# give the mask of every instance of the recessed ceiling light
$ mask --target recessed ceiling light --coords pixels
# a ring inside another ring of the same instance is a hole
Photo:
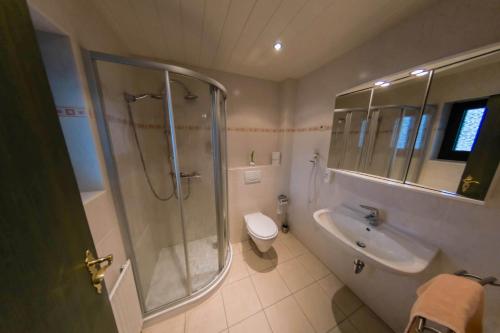
[[[428,71],[423,71],[415,75],[417,76],[419,76],[417,77],[423,76],[428,74]]]
[[[374,85],[376,86],[380,86],[384,84],[386,82],[384,81],[377,81],[377,83],[376,81]]]
[[[422,69],[418,69],[413,71],[409,74],[413,75],[417,75],[425,71]]]
[[[390,83],[389,82],[385,82],[379,86],[384,87],[386,87],[390,85]]]
[[[277,41],[278,42],[275,42],[273,46],[276,51],[280,51],[282,49],[283,45],[281,42]]]

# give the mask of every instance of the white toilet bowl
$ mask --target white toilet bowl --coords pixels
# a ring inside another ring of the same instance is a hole
[[[248,214],[244,216],[247,231],[249,235],[252,239],[256,245],[259,251],[263,253],[267,252],[271,247],[274,241],[278,235],[278,229],[276,225],[272,219],[265,215],[260,212],[255,212],[257,213]]]

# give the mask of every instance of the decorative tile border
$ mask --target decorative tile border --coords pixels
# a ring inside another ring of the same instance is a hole
[[[86,108],[77,107],[57,106],[56,107],[57,113],[59,117],[88,117],[88,112],[84,109]]]
[[[314,132],[331,131],[332,127],[331,125],[320,125],[318,126],[299,128],[262,128],[240,127],[228,127],[226,131],[231,132],[259,133],[281,133],[288,132],[286,133]],[[118,123],[130,126],[131,122],[127,119],[120,117],[112,115],[106,114],[106,119],[110,122],[114,123]],[[175,129],[184,130],[209,130],[212,128],[208,126],[188,125],[177,125]],[[145,123],[136,123],[137,128],[146,129],[163,129],[163,124]]]

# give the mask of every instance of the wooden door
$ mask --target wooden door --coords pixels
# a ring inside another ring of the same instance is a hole
[[[90,280],[90,276],[84,264],[84,253],[87,248],[95,252],[76,182],[37,45],[34,31],[25,1],[1,0],[0,6],[0,182],[0,333],[45,332],[112,333],[117,331],[106,290],[98,295]]]
[[[500,95],[493,95],[488,98],[486,115],[482,122],[477,139],[469,156],[456,193],[475,199],[484,200],[495,175],[500,159]]]

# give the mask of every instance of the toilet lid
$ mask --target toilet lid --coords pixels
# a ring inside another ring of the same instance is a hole
[[[270,238],[274,237],[278,233],[278,229],[276,225],[272,219],[259,212],[257,213],[248,214],[244,216],[248,230],[252,234],[257,237],[265,239],[266,238]]]

